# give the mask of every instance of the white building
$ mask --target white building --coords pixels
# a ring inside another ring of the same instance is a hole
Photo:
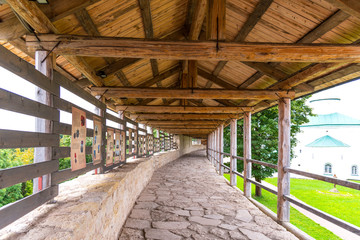
[[[299,141],[295,151],[296,158],[292,159],[291,166],[293,168],[309,172],[323,175],[334,176],[341,179],[353,179],[360,180],[359,172],[360,162],[360,120],[336,112],[338,110],[340,99],[336,98],[329,98],[325,99],[320,99],[311,101],[311,105],[315,110],[316,116],[310,118],[310,122],[301,126],[302,132],[296,136]],[[329,109],[329,105],[334,112],[330,113],[321,112],[322,109]]]

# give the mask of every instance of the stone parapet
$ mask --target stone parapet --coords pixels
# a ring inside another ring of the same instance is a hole
[[[155,170],[189,152],[206,148],[202,145],[187,145],[191,138],[179,138],[180,150],[174,150],[166,152],[158,153],[151,157],[147,158],[142,158],[130,163],[124,165],[105,174],[98,175],[86,174],[70,181],[65,182],[59,185],[59,194],[55,199],[54,203],[48,204],[44,204],[32,212],[0,231],[0,239],[118,239],[120,230],[132,208],[137,198],[150,180]]]

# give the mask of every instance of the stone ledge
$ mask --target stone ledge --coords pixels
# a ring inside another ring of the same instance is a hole
[[[150,180],[155,170],[178,158],[183,154],[199,149],[198,145],[197,147],[185,147],[184,151],[174,150],[156,154],[152,157],[139,159],[134,162],[128,163],[105,174],[99,175],[86,174],[70,181],[65,182],[59,185],[59,194],[55,199],[54,203],[43,205],[13,223],[0,231],[0,239],[94,239],[94,236],[100,236],[104,239],[118,239],[120,231],[137,198]]]

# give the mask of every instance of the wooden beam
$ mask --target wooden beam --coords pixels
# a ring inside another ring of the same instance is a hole
[[[142,59],[132,58],[123,58],[125,59],[121,59],[110,64],[105,67],[98,70],[97,71],[97,75],[103,75],[108,77],[109,76],[115,74],[124,68],[129,66],[141,60]]]
[[[276,100],[280,98],[285,97],[293,98],[295,95],[294,91],[270,90],[235,90],[213,89],[178,89],[156,88],[132,88],[110,87],[92,87],[91,90],[94,94],[99,95],[103,95],[106,91],[107,96],[115,97],[138,98],[164,98],[187,99],[239,99],[268,100]]]
[[[360,18],[360,2],[357,0],[325,0],[328,2],[338,8],[342,10],[348,14],[354,16],[358,18]]]
[[[205,71],[205,70],[199,68],[198,71],[199,76],[200,76],[206,79],[211,82],[216,84],[226,89],[231,89],[235,90],[236,88],[236,87],[222,79],[210,73]]]
[[[325,20],[320,24],[313,29],[302,37],[295,43],[300,43],[304,44],[307,43],[311,43],[316,40],[320,37],[340,24],[344,21],[350,16],[342,11],[337,11],[332,15]],[[245,88],[255,82],[263,76],[264,76],[264,73],[259,71],[253,75],[239,86],[239,88]],[[271,65],[275,68],[277,66],[277,62]]]
[[[152,125],[154,128],[163,130],[170,129],[207,129],[209,130],[214,129],[219,125],[204,125],[206,126],[200,125],[191,126],[177,125],[169,125],[165,126],[159,125]]]
[[[208,0],[197,0],[193,3],[197,5],[194,6],[192,17],[192,20],[189,33],[188,36],[190,40],[197,40],[199,37],[203,23],[205,18],[207,7]]]
[[[7,21],[1,21],[0,24],[0,40],[3,41],[10,41],[19,38],[19,37],[24,35],[28,32],[20,22],[17,17],[16,18],[15,16],[11,18],[6,20]]]
[[[309,32],[297,41],[297,43],[311,43],[313,42],[322,36],[326,33],[334,28],[339,25],[347,19],[348,19],[350,15],[343,11],[339,10],[333,14],[328,18],[325,20],[315,28]]]
[[[156,58],[160,59],[177,60],[181,59],[214,61],[223,60],[245,61],[266,62],[360,62],[360,46],[344,44],[296,44],[274,43],[243,43],[227,42],[199,41],[195,42],[183,41],[155,40],[121,39],[123,38],[105,37],[76,36],[47,34],[38,36],[40,43],[34,35],[27,35],[27,46],[37,49],[41,47],[46,50],[52,50],[60,41],[60,44],[53,50],[60,55],[72,55],[102,57]]]
[[[136,118],[136,121],[145,121],[149,119],[156,120],[181,120],[200,119],[208,119],[213,120],[211,119],[218,120],[228,119],[235,118],[239,118],[239,114],[130,114],[131,118]]]
[[[144,82],[136,86],[137,87],[149,87],[157,83],[162,81],[171,76],[172,76],[180,71],[180,69],[179,65],[176,65],[168,70],[160,74],[159,74],[151,79],[147,80]]]
[[[133,106],[129,105],[131,106],[117,106],[117,111],[141,112],[167,113],[240,113],[245,112],[252,111],[252,107],[202,107],[180,106]]]
[[[16,13],[22,18],[35,30],[39,33],[60,33],[43,12],[39,8],[36,3],[31,1],[21,0],[9,0],[7,2]],[[79,57],[67,56],[66,59],[72,64],[90,80],[94,85],[98,86],[102,86],[102,82],[100,78],[96,75],[93,69],[89,66],[85,60]]]
[[[274,0],[261,0],[257,5],[254,10],[249,16],[247,20],[242,27],[238,33],[234,40],[234,42],[243,42],[251,31],[255,26],[261,18],[273,1]],[[220,61],[216,66],[213,72],[214,75],[217,76],[219,75],[222,69],[223,69],[227,62],[225,61]]]
[[[185,120],[181,121],[181,120],[176,121],[162,120],[151,120],[142,122],[141,123],[148,125],[169,126],[182,125],[188,125],[192,124],[196,126],[196,125],[211,126],[216,126],[222,122],[224,121],[220,120]]]
[[[225,40],[226,38],[225,28],[226,24],[226,0],[208,0],[208,5],[207,18],[206,39],[216,40]]]
[[[260,72],[265,75],[266,75],[278,81],[280,81],[285,78],[289,75],[280,70],[266,63],[256,62],[244,62],[242,63]]]

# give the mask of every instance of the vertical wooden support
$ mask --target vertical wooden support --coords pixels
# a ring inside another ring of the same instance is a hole
[[[105,116],[106,110],[106,105],[104,104],[102,108],[100,110],[100,115],[102,123],[102,142],[101,149],[102,159],[102,163],[99,170],[100,173],[104,173],[104,168],[106,165],[106,146],[107,142],[106,137],[106,120]],[[103,102],[105,101],[104,96],[103,99],[99,99]],[[126,149],[126,146],[125,147]],[[126,162],[126,159],[125,160]]]
[[[226,32],[225,33],[226,19],[226,0],[208,0],[208,8],[206,20],[207,22],[207,27],[206,38],[209,40],[225,40]]]
[[[290,127],[291,121],[290,117],[291,105],[291,100],[288,98],[283,98],[279,100],[279,119],[278,126],[279,132],[278,143],[279,141],[278,150],[278,190],[277,213],[277,217],[279,221],[286,222],[290,221],[290,206],[289,202],[285,200],[283,196],[290,194],[290,174],[284,171],[284,167],[290,167]]]
[[[236,186],[237,184],[237,178],[235,174],[232,172],[237,170],[237,159],[232,156],[236,156],[237,152],[237,120],[235,119],[231,119],[230,124],[230,183],[232,186]]]
[[[215,165],[216,160],[215,157],[215,130],[212,134],[213,136],[212,142],[212,146],[213,152],[212,150],[213,163],[212,161],[214,167]]]
[[[245,112],[244,117],[244,125],[243,142],[244,172],[244,195],[249,198],[251,197],[251,184],[247,179],[251,178],[251,162],[246,161],[251,158],[251,112]]]
[[[218,131],[219,129],[217,128],[214,133],[215,135],[215,140],[214,142],[215,152],[216,150],[215,155],[215,162],[214,164],[216,165],[214,165],[217,171],[219,170],[218,165],[219,167],[218,163],[219,161],[218,154],[217,152],[219,151],[218,146]]]
[[[52,82],[53,76],[53,55],[47,51],[40,50],[35,52],[35,68],[50,79],[48,80]],[[52,160],[52,147],[40,147],[34,149],[34,163]],[[51,178],[50,173],[41,177],[33,179],[33,193],[36,193],[46,188],[50,187],[51,183]],[[36,117],[35,128],[35,132],[49,133],[53,133],[53,121],[37,118]],[[46,105],[53,106],[53,95],[44,90],[40,88],[36,88],[36,100]],[[57,89],[56,95],[60,97],[60,85]],[[57,119],[60,119],[60,115],[58,115]]]
[[[208,134],[207,138],[206,147],[206,152],[207,158],[209,161],[209,146],[210,134]]]
[[[224,126],[222,123],[219,127],[219,133],[218,131],[219,136],[218,141],[219,148],[218,148],[220,153],[219,154],[219,175],[221,175],[221,177],[224,173],[222,165],[223,165],[223,154],[222,156],[223,148],[223,130]]]

